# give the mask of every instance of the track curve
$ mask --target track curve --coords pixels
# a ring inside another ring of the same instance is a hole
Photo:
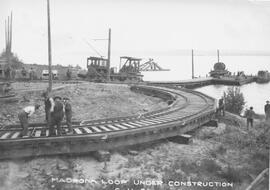
[[[67,128],[63,127],[64,136],[48,137],[49,132],[44,124],[38,124],[30,126],[31,137],[27,138],[20,138],[21,129],[17,126],[10,127],[6,127],[0,130],[0,150],[2,150],[2,154],[0,158],[17,157],[31,156],[53,154],[76,153],[86,152],[104,149],[109,149],[121,146],[136,144],[177,135],[182,134],[195,128],[209,121],[214,117],[215,109],[215,99],[198,92],[185,89],[140,85],[130,87],[133,91],[159,97],[168,102],[168,107],[141,115],[137,115],[126,117],[121,117],[96,120],[86,120],[73,123],[74,135],[65,135]],[[16,155],[9,149],[12,147],[18,151]],[[25,148],[30,150],[24,153]]]

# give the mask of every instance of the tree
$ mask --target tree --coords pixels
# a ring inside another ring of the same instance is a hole
[[[240,88],[238,87],[231,87],[229,88],[228,88],[226,93],[224,93],[225,103],[225,107],[226,111],[240,115],[244,107],[245,103],[244,97],[242,92],[240,92]]]

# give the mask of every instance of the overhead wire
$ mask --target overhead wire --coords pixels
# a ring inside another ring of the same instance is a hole
[[[99,55],[101,57],[105,57],[103,56],[95,49],[93,45],[92,45],[85,39],[82,40],[91,48],[91,49],[95,51],[95,53]]]

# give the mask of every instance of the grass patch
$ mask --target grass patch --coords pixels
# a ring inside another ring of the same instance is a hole
[[[227,170],[222,172],[222,173],[219,174],[219,176],[225,179],[229,182],[236,183],[241,183],[243,180],[243,175],[241,170],[233,168],[232,166],[229,166]]]

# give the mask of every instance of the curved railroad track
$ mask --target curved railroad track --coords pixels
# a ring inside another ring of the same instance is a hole
[[[29,129],[31,136],[28,138],[20,138],[21,129],[18,125],[6,126],[0,130],[0,148],[1,152],[0,159],[3,158],[46,155],[54,154],[77,153],[110,149],[117,147],[136,144],[174,136],[185,133],[209,121],[214,117],[215,111],[215,99],[198,92],[185,89],[153,86],[132,86],[131,90],[148,95],[159,97],[168,102],[169,107],[140,115],[94,120],[88,120],[73,122],[74,135],[66,135],[67,128],[63,126],[63,136],[49,137],[49,130],[44,123],[32,124]]]

